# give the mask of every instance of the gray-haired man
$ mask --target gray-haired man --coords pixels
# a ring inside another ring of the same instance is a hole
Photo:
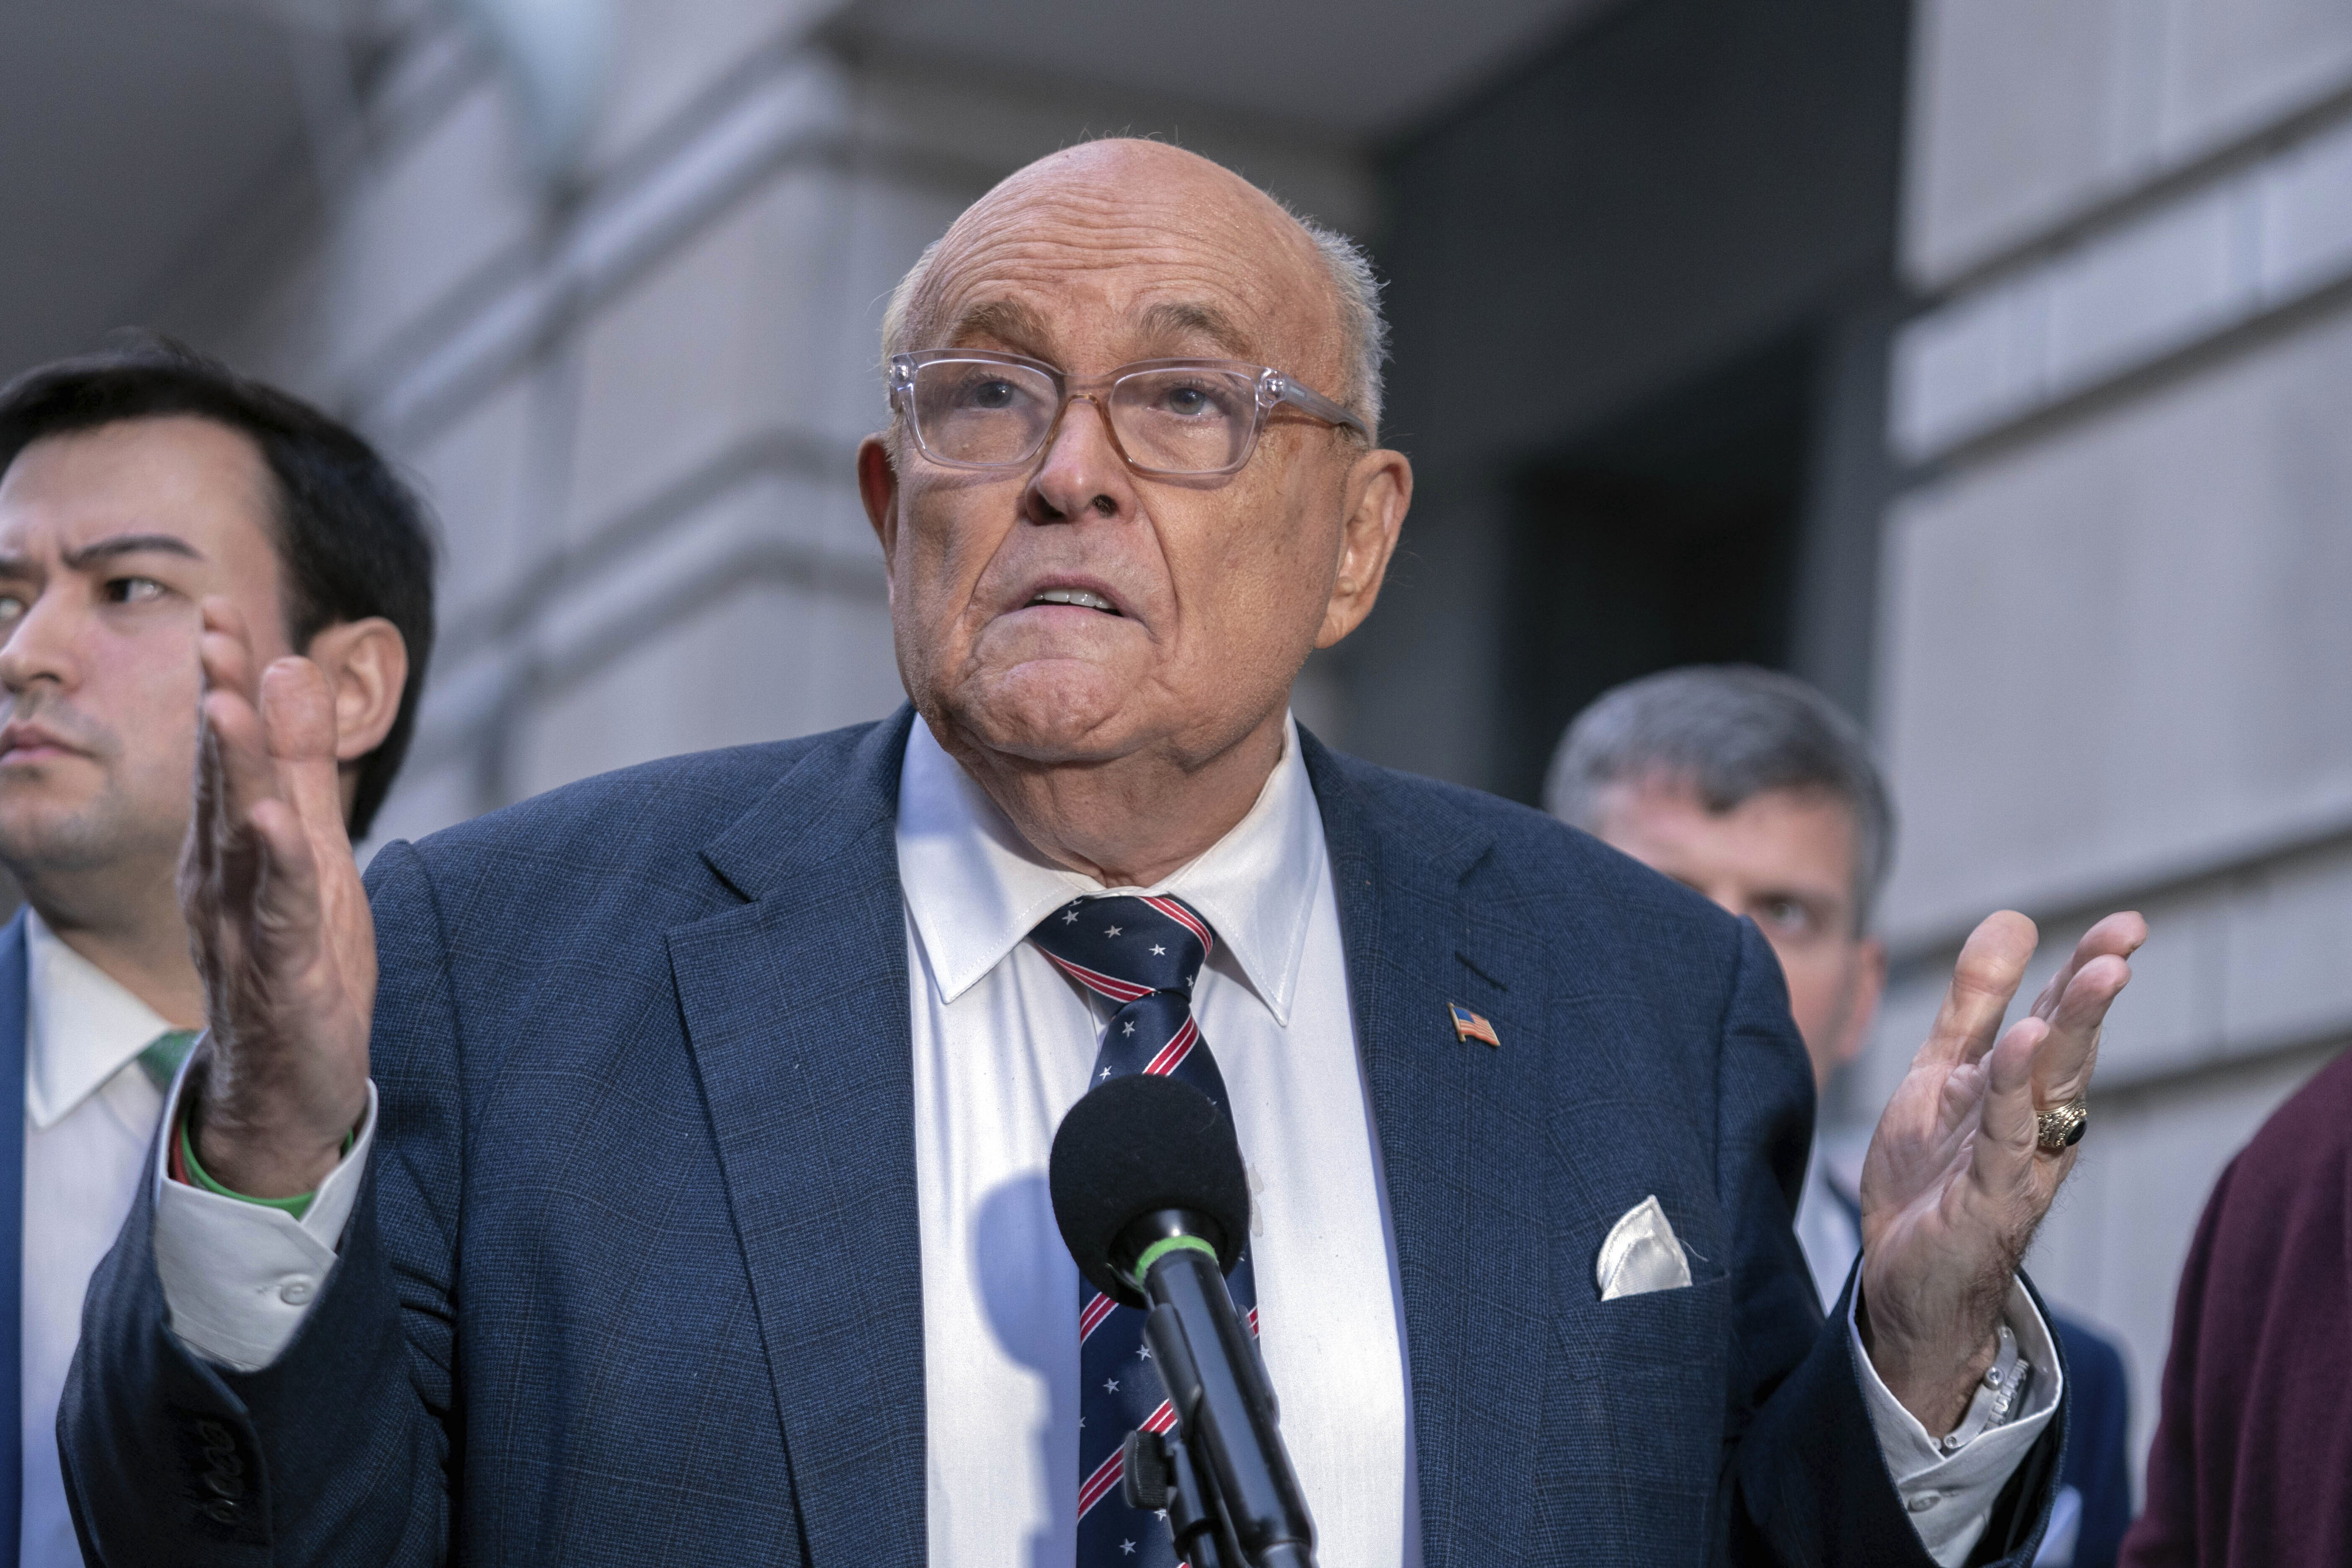
[[[1894,812],[1864,732],[1820,692],[1796,679],[1748,666],[1675,668],[1616,687],[1585,710],[1562,739],[1545,783],[1547,809],[1739,915],[1754,919],[1778,956],[1819,1089],[1861,1053],[1886,979],[1886,948],[1870,931],[1870,914],[1890,866]],[[2052,1313],[2076,1392],[2074,1425],[2059,1504],[2037,1563],[2112,1568],[2131,1510],[2126,1464],[2127,1394],[2119,1354],[2092,1330]],[[1862,1246],[1860,1203],[1852,1180],[1835,1174],[1816,1144],[1795,1226],[1823,1302],[1834,1302]]]

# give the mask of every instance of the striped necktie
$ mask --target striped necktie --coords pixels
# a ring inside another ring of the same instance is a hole
[[[1099,1045],[1091,1083],[1138,1072],[1172,1076],[1204,1092],[1232,1120],[1224,1083],[1191,1011],[1193,984],[1216,940],[1207,922],[1178,898],[1121,896],[1077,900],[1042,921],[1029,939],[1062,971],[1116,1007]],[[1130,1430],[1168,1431],[1176,1421],[1141,1336],[1146,1312],[1117,1304],[1080,1280],[1081,1382],[1076,1568],[1173,1568],[1178,1561],[1164,1514],[1156,1519],[1128,1508],[1120,1489],[1122,1442]],[[1250,1249],[1247,1246],[1227,1279],[1235,1306],[1255,1332],[1258,1327]]]

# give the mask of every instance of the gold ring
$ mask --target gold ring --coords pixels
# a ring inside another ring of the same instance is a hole
[[[2080,1142],[2088,1127],[2087,1096],[2079,1094],[2072,1100],[2059,1106],[2037,1112],[2038,1147],[2044,1152],[2058,1153]]]

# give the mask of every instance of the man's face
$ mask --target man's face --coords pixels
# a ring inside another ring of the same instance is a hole
[[[1182,764],[1218,755],[1279,712],[1308,649],[1338,641],[1370,610],[1411,482],[1402,460],[1286,407],[1276,409],[1248,465],[1232,476],[1191,479],[1139,479],[1118,456],[1096,405],[1079,401],[1030,468],[1011,473],[962,471],[928,462],[902,429],[887,465],[877,445],[861,459],[866,502],[888,560],[898,660],[909,695],[944,741],[1047,765],[1107,762],[1153,750]],[[1304,234],[1265,197],[1215,165],[1163,146],[1109,142],[1076,149],[1017,175],[965,215],[944,239],[918,309],[925,346],[994,350],[1041,359],[1082,380],[1149,357],[1206,357],[1273,365],[1327,395],[1343,395],[1345,350],[1328,282]],[[1395,505],[1384,527],[1350,527],[1367,491],[1383,485]],[[1084,591],[1109,608],[1039,601],[1055,589]]]
[[[287,652],[271,521],[272,482],[259,451],[242,435],[205,419],[173,416],[131,420],[40,439],[26,448],[0,477],[0,854],[37,887],[52,873],[85,872],[146,860],[168,874],[188,822],[201,681],[196,654],[202,597],[226,595],[242,609],[263,662]]]
[[[1818,1088],[1825,1087],[1833,1070],[1859,1053],[1884,985],[1885,961],[1883,944],[1859,934],[1853,896],[1856,842],[1853,814],[1842,802],[1817,793],[1778,789],[1760,794],[1718,816],[1678,779],[1654,778],[1639,784],[1609,785],[1601,798],[1597,834],[1604,841],[1696,890],[1733,913],[1753,918],[1780,960],[1794,1016],[1812,1061]]]

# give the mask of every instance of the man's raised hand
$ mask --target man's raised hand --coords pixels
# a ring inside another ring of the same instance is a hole
[[[2021,914],[2003,910],[1983,921],[1965,943],[1936,1025],[1881,1118],[1862,1175],[1863,1329],[1874,1364],[1889,1389],[1934,1436],[1956,1426],[1996,1351],[1996,1333],[2019,1261],[2075,1157],[2072,1147],[2054,1153],[2039,1149],[2037,1116],[2087,1090],[2105,1013],[2130,977],[2128,957],[2146,940],[2146,924],[2137,913],[2112,914],[2089,931],[2025,1016],[2002,1032],[2000,1025],[2036,947],[2036,928]]]
[[[223,1185],[261,1198],[310,1193],[333,1167],[367,1104],[368,1036],[377,975],[373,921],[347,836],[337,767],[335,704],[322,673],[306,658],[281,658],[257,673],[249,633],[239,612],[225,599],[205,602],[201,653],[205,678],[194,808],[179,875],[181,899],[206,993],[210,1038],[194,1109],[197,1159]]]

